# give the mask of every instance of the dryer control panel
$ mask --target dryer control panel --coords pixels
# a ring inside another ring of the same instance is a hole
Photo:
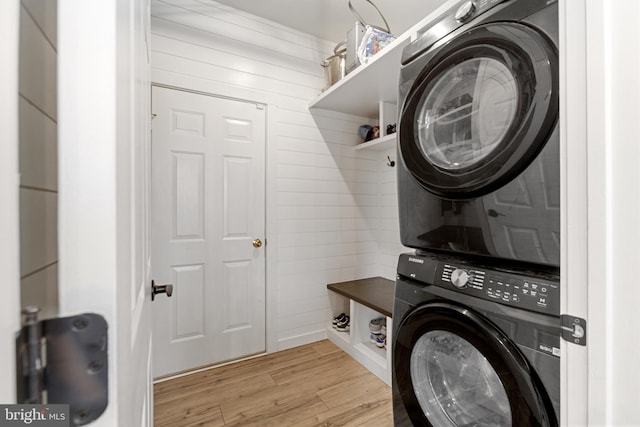
[[[398,265],[398,274],[419,281],[499,303],[528,310],[557,316],[560,312],[560,295],[559,280],[555,280],[547,274],[536,275],[524,275],[517,272],[474,266],[468,263],[457,262],[453,260],[435,257],[401,254]]]

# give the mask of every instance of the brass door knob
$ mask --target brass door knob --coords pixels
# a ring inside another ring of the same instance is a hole
[[[262,246],[262,241],[260,239],[256,239],[252,242],[254,247],[258,248]]]

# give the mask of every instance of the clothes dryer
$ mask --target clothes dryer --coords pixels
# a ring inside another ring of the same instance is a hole
[[[559,266],[560,254],[560,182],[558,116],[559,112],[558,39],[558,6],[554,0],[480,0],[462,2],[420,31],[418,37],[403,50],[399,94],[399,153],[398,188],[401,240],[404,245],[420,250],[479,255],[496,259]]]
[[[446,427],[478,426],[507,427],[557,427],[560,413],[560,347],[561,327],[559,313],[559,279],[553,272],[549,273],[503,270],[468,263],[466,258],[405,254],[400,256],[393,315],[392,386],[394,421],[396,427],[421,426]]]

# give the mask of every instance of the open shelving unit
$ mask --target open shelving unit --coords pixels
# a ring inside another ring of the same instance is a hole
[[[318,108],[352,114],[369,118],[379,123],[381,136],[376,139],[355,146],[355,150],[371,149],[379,151],[394,147],[396,139],[396,134],[386,135],[386,125],[397,123],[397,116],[398,82],[400,70],[400,59],[402,50],[409,42],[410,37],[408,33],[401,36],[379,53],[372,57],[368,63],[360,66],[321,94],[309,106],[310,110]]]
[[[391,135],[386,135],[367,142],[362,143],[354,147],[354,150],[358,151],[361,150],[368,150],[383,151],[387,149],[391,148],[395,145],[396,141],[396,134],[389,134]]]
[[[409,42],[409,34],[403,34],[373,57],[365,64],[358,67],[321,94],[308,105],[311,110],[318,108],[373,118],[379,114],[378,107],[380,101],[396,104],[398,95],[398,84],[400,69],[400,61],[402,50]]]
[[[397,143],[397,133],[386,135],[386,125],[397,122],[398,94],[402,51],[411,41],[419,37],[425,26],[456,4],[458,0],[446,0],[443,4],[411,28],[399,36],[395,41],[322,93],[309,104],[310,111],[321,109],[351,114],[376,121],[380,125],[381,134],[379,138],[355,146],[354,150],[372,150],[383,151],[394,147]],[[329,323],[327,335],[329,339],[357,360],[385,382],[391,385],[391,342],[388,338],[387,349],[380,349],[369,342],[369,320],[378,317],[386,318],[387,336],[392,337],[392,313],[395,283],[390,280],[376,277],[328,285],[331,308],[334,316],[343,312],[351,315],[351,328],[349,332],[337,332]]]
[[[350,330],[346,332],[337,331],[332,325],[328,325],[328,339],[334,343],[386,383],[391,386],[391,356],[392,314],[395,285],[393,281],[379,277],[369,278],[326,285],[330,292],[332,310],[335,316],[344,312],[350,316]],[[380,348],[369,340],[370,335],[369,322],[377,317],[386,319],[387,337],[387,348]]]

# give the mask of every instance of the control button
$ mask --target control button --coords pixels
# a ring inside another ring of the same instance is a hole
[[[531,290],[530,295],[535,297],[537,294],[537,292],[536,291],[532,291]]]
[[[541,290],[541,292],[546,294],[547,293],[547,289],[546,287],[542,287]]]
[[[476,7],[475,3],[472,1],[466,1],[463,5],[459,7],[455,14],[455,19],[459,22],[463,22],[467,20],[471,16],[474,11]]]
[[[452,284],[458,288],[462,288],[466,285],[470,278],[469,274],[465,270],[459,269],[455,269],[451,274],[451,280]]]

